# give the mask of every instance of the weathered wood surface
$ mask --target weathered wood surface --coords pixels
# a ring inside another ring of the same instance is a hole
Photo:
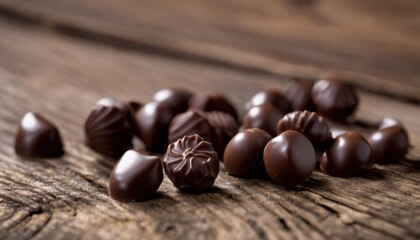
[[[195,62],[181,58],[169,58],[162,54],[152,54],[148,51],[128,51],[57,34],[45,29],[0,18],[0,153],[0,239],[65,239],[85,238],[152,239],[170,238],[187,239],[311,239],[334,238],[395,239],[420,239],[420,190],[419,179],[420,143],[419,106],[362,90],[360,107],[356,117],[362,121],[376,122],[384,116],[393,116],[402,121],[409,131],[412,145],[408,161],[398,165],[378,166],[371,176],[346,179],[329,177],[317,170],[302,186],[287,190],[263,179],[242,179],[231,177],[222,170],[213,190],[203,194],[189,194],[176,190],[166,177],[154,200],[132,203],[118,203],[107,196],[107,180],[115,160],[105,158],[84,146],[82,124],[95,101],[106,95],[126,100],[133,99],[148,102],[155,91],[168,86],[183,86],[198,92],[221,91],[229,94],[238,108],[254,93],[265,86],[272,86],[284,89],[288,82],[287,78],[256,71],[252,72],[203,62]],[[66,155],[59,159],[24,160],[16,156],[13,149],[13,134],[20,119],[26,111],[41,112],[58,125],[65,140]],[[415,88],[414,74],[405,79]],[[386,89],[386,86],[378,85],[377,89]],[[370,129],[357,128],[365,133]]]

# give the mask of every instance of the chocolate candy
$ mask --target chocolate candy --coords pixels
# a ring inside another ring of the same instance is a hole
[[[207,112],[214,111],[219,111],[224,112],[230,114],[236,121],[238,117],[236,110],[232,104],[224,95],[216,93],[211,93],[213,94],[203,94],[199,95],[197,94],[192,97],[189,102],[189,104],[190,108],[195,109],[196,109]]]
[[[188,104],[190,99],[193,95],[189,90],[178,88],[169,88],[167,89],[163,89],[159,91],[154,94],[153,99],[154,101],[161,102],[172,108],[173,112],[177,114],[184,112],[188,109]]]
[[[208,121],[215,130],[215,134],[211,142],[214,148],[218,154],[220,160],[222,161],[225,148],[227,144],[238,131],[239,127],[235,120],[232,116],[228,114],[223,112],[214,111],[212,112],[207,112],[205,115]]]
[[[256,94],[246,103],[245,108],[248,112],[253,107],[265,104],[270,104],[277,108],[282,112],[284,113],[288,113],[291,109],[291,104],[286,97],[285,97],[278,91],[274,89],[266,89]]]
[[[354,112],[357,107],[359,100],[355,88],[351,85],[347,83],[342,82],[335,80],[319,80],[314,84],[311,95],[314,102],[316,106],[318,112],[322,115],[337,121],[343,121],[347,118]]]
[[[113,106],[109,106],[97,105],[91,112],[85,123],[86,144],[92,148],[105,155],[114,157],[121,156],[124,152],[132,147],[132,141],[133,133],[126,115],[118,108]]]
[[[195,135],[186,136],[169,145],[163,160],[164,169],[168,177],[173,183],[175,187],[183,189],[191,189],[197,191],[202,191],[212,187],[219,172],[219,161],[217,155],[212,146],[211,143],[204,141],[199,135],[195,134]]]
[[[380,125],[379,123],[379,128],[386,128],[388,127],[397,125],[402,126],[402,124],[397,120],[393,118],[387,117],[386,117],[382,119]]]
[[[174,116],[172,109],[163,103],[157,102],[150,102],[142,107],[135,115],[135,122],[137,135],[143,142],[146,148],[151,151],[157,152],[161,152],[165,150],[167,146],[168,142],[168,129],[171,122]]]
[[[53,158],[62,156],[64,152],[63,149],[63,145],[60,134],[56,126],[46,119],[40,115],[36,113],[29,112],[24,115],[21,121],[15,136],[14,146],[16,154],[25,157]]]
[[[199,135],[207,141],[211,142],[215,136],[215,132],[214,128],[207,119],[205,113],[201,111],[192,109],[184,113],[177,115],[172,121],[169,128],[169,136],[168,134],[169,143],[172,143],[183,137],[183,136],[197,134]]]
[[[321,170],[331,176],[344,177],[352,177],[363,173],[373,168],[373,154],[371,146],[367,141],[360,133],[354,131],[350,131],[343,134],[334,139],[331,145],[327,148],[326,152],[322,158],[320,166]]]
[[[311,175],[316,165],[316,158],[314,149],[310,141],[305,136],[298,132],[291,130],[287,130],[271,140],[264,149],[264,164],[268,174],[275,183],[288,187],[300,184]]]
[[[313,88],[313,82],[309,81],[306,81],[294,80],[288,87],[285,93],[285,97],[288,99],[291,105],[293,111],[302,110],[316,111],[315,110],[315,106],[311,96],[312,86]]]
[[[243,123],[242,127],[243,129],[252,128],[259,128],[268,132],[270,135],[275,136],[276,134],[276,129],[278,121],[285,115],[282,112],[272,105],[270,104],[264,104],[258,106],[252,107],[246,114],[243,119]]]
[[[258,175],[264,172],[263,159],[263,152],[266,145],[272,138],[266,131],[259,129],[251,128],[237,134],[230,140],[226,147],[224,154],[224,165],[227,172],[232,175],[247,177],[252,176]]]
[[[399,125],[391,125],[391,126],[378,129],[370,134],[367,138],[367,140],[370,144],[372,148],[374,157],[374,162],[382,164],[389,163],[393,163],[398,162],[404,159],[409,147],[409,143],[408,136],[404,128]]]
[[[327,123],[322,116],[320,116],[316,113],[305,110],[303,111],[297,111],[286,115],[278,122],[277,129],[277,133],[280,134],[287,130],[293,130],[301,133],[305,135],[311,142],[316,150],[317,151],[323,153],[326,147],[332,140],[332,136]]]
[[[138,111],[145,105],[136,101],[130,101],[128,102],[127,103],[127,104],[130,109],[131,113],[133,117],[134,120],[134,117],[137,112]]]
[[[119,100],[112,98],[102,98],[96,102],[96,105],[100,105],[109,107],[113,107],[112,106],[117,108],[124,113],[127,118],[131,119],[131,110],[129,106],[125,103]]]
[[[160,158],[155,156],[149,156],[133,150],[129,150],[122,156],[113,169],[110,176],[109,185],[109,193],[112,198],[121,201],[133,201],[147,198],[155,193],[163,181],[163,172]]]

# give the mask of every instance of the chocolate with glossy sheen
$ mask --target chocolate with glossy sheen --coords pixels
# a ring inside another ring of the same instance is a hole
[[[246,103],[245,107],[246,111],[249,111],[253,107],[265,104],[270,104],[277,108],[282,112],[284,113],[288,113],[291,109],[291,104],[287,98],[277,90],[273,89],[266,89],[256,94]]]
[[[128,150],[121,158],[114,167],[111,173],[109,183],[109,193],[112,198],[121,201],[133,201],[147,198],[155,193],[163,181],[163,172],[160,158],[156,156],[151,156],[132,150]]]
[[[277,129],[277,134],[281,134],[283,132],[287,130],[293,130],[301,133],[307,137],[311,142],[316,150],[317,151],[323,153],[328,144],[332,141],[332,135],[330,131],[329,127],[327,123],[322,116],[321,116],[316,113],[305,110],[303,111],[296,111],[292,113],[287,114],[278,122]]]
[[[124,152],[132,147],[132,142],[133,132],[128,120],[125,115],[120,109],[113,106],[110,107],[102,105],[97,105],[90,113],[85,123],[85,132],[86,136],[85,140],[87,145],[101,153],[108,156],[117,157],[121,156]]]
[[[239,127],[234,118],[230,115],[226,113],[217,111],[214,111],[205,113],[205,115],[208,121],[214,129],[215,134],[211,142],[214,148],[218,154],[220,160],[222,161],[225,148],[227,144],[238,131]]]
[[[260,129],[252,128],[238,133],[230,140],[225,149],[224,156],[224,165],[227,172],[232,175],[239,176],[247,177],[254,176],[258,175],[264,172],[263,157],[263,152],[266,145],[272,138],[266,131]]]
[[[399,162],[404,159],[408,151],[409,145],[409,141],[408,136],[404,128],[398,125],[393,125],[388,127],[378,129],[373,132],[367,137],[367,141],[369,142],[371,146],[373,151],[374,159],[375,163],[385,164],[386,163],[394,163]]]
[[[291,107],[293,111],[302,110],[316,111],[315,105],[312,99],[311,94],[313,83],[312,81],[294,80],[295,81],[291,82],[287,89],[285,93],[285,97],[290,101]]]
[[[56,126],[46,119],[40,115],[36,113],[29,112],[24,115],[21,121],[15,136],[14,148],[17,155],[25,157],[30,157],[51,158],[58,157],[62,156],[64,152],[62,140],[59,132]]]
[[[379,125],[379,128],[386,128],[392,126],[398,125],[402,127],[403,125],[396,119],[390,117],[386,117],[382,119]]]
[[[173,112],[177,114],[184,112],[188,109],[188,104],[190,99],[193,95],[192,92],[186,89],[178,88],[170,88],[166,89],[163,89],[159,91],[154,94],[153,99],[154,101],[161,102],[172,108]]]
[[[367,140],[359,133],[354,131],[350,131],[335,138],[332,143],[327,149],[325,154],[321,159],[320,167],[322,171],[332,176],[343,177],[349,177],[356,176],[372,169],[374,165],[373,160],[373,152],[371,147]]]
[[[358,105],[359,100],[357,95],[356,90],[353,86],[347,83],[335,80],[319,80],[313,86],[311,95],[314,102],[316,106],[318,112],[322,115],[337,121],[343,121],[351,115],[356,109]]]
[[[264,105],[255,106],[250,109],[246,114],[243,119],[242,127],[243,129],[252,128],[259,128],[268,132],[270,135],[275,136],[277,132],[276,130],[277,124],[284,115],[279,109],[270,104],[262,104]]]
[[[212,187],[219,172],[219,161],[216,153],[213,148],[211,143],[204,141],[199,135],[195,134],[195,135],[186,136],[169,145],[163,160],[163,165],[167,176],[173,183],[175,187],[183,189],[191,189],[197,191],[202,191]]]
[[[143,142],[145,146],[148,150],[156,152],[160,152],[165,151],[168,143],[168,132],[169,126],[174,116],[172,109],[163,103],[159,102],[150,102],[142,107],[135,115],[135,120],[137,135]]]
[[[316,158],[315,151],[309,139],[300,133],[292,130],[287,130],[271,140],[266,146],[264,150],[264,164],[268,174],[275,183],[288,187],[300,184],[311,175],[316,165]]]
[[[96,105],[100,105],[110,107],[115,107],[122,111],[127,118],[131,119],[131,110],[129,106],[125,103],[119,100],[112,98],[110,98],[106,97],[108,98],[103,98],[97,101],[96,104]]]
[[[198,134],[207,141],[212,142],[214,138],[215,134],[215,130],[208,120],[204,112],[197,110],[192,109],[185,112],[177,115],[172,121],[169,128],[169,136],[168,134],[169,143],[172,143],[185,136],[189,135]]]
[[[206,94],[197,94],[192,97],[189,102],[189,104],[190,108],[195,109],[196,109],[207,112],[214,111],[219,111],[224,112],[230,114],[236,121],[238,118],[238,116],[234,106],[233,105],[223,94],[215,93],[210,93]]]

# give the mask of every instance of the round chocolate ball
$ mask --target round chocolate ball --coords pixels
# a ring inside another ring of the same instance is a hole
[[[259,128],[268,132],[270,135],[275,136],[277,132],[276,131],[277,123],[284,115],[283,113],[271,104],[264,104],[262,105],[254,106],[247,112],[243,119],[242,129],[253,128]]]
[[[288,99],[291,104],[292,110],[295,111],[300,110],[304,110],[315,111],[315,105],[312,99],[311,94],[313,83],[312,81],[294,80],[295,81],[291,82],[287,89],[285,93],[285,97]]]
[[[245,106],[245,110],[248,111],[253,107],[265,104],[271,104],[282,112],[284,113],[288,113],[291,109],[291,104],[287,98],[281,94],[278,90],[272,89],[266,89],[256,94],[247,102]]]
[[[287,130],[271,140],[264,149],[264,164],[268,174],[275,183],[288,187],[300,184],[312,174],[316,164],[316,160],[315,151],[310,141],[305,136],[298,132],[290,130]]]
[[[357,95],[356,90],[353,86],[347,83],[335,80],[318,80],[314,85],[312,89],[311,95],[314,102],[316,106],[317,111],[322,115],[337,121],[345,121],[356,109],[358,105],[359,100]]]
[[[195,109],[197,109],[206,112],[215,111],[219,111],[224,112],[230,114],[236,121],[238,117],[238,116],[236,111],[233,105],[223,94],[217,93],[209,93],[207,94],[196,94],[190,99],[189,104],[190,108]]]
[[[404,128],[398,125],[394,125],[387,127],[378,129],[371,133],[367,138],[372,148],[374,157],[374,162],[382,164],[389,163],[394,163],[399,162],[404,159],[409,147],[409,143],[408,136]]]
[[[368,142],[360,133],[354,131],[350,131],[335,138],[332,143],[327,149],[321,160],[320,166],[321,170],[329,175],[339,177],[349,177],[356,176],[372,169],[374,164],[373,161],[373,153],[372,148]]]
[[[225,169],[229,174],[239,176],[248,177],[257,175],[264,172],[263,161],[263,151],[265,146],[272,138],[267,132],[260,129],[252,128],[238,133],[230,140],[225,149],[224,156],[224,163]]]
[[[154,101],[161,102],[172,108],[173,112],[177,114],[184,112],[188,109],[188,103],[190,99],[193,95],[189,90],[180,88],[169,88],[167,89],[163,89],[159,91],[154,94],[153,99]]]

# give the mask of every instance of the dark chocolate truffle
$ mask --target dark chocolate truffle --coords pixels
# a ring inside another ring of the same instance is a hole
[[[207,112],[214,111],[219,111],[224,112],[230,114],[236,121],[238,117],[238,116],[236,111],[233,105],[224,95],[216,93],[211,93],[213,94],[197,94],[195,95],[190,99],[189,104],[190,108],[195,109],[196,109]]]
[[[227,145],[224,154],[224,165],[227,172],[232,175],[239,176],[247,177],[254,176],[258,175],[264,172],[263,159],[263,152],[266,145],[272,138],[266,131],[260,129],[252,128],[251,129],[247,129],[242,132],[240,132],[233,137]]]
[[[151,151],[157,152],[161,152],[165,150],[167,146],[168,142],[168,129],[171,122],[174,116],[172,109],[163,103],[157,102],[150,102],[142,107],[135,115],[135,120],[137,135],[143,142],[146,148]]]
[[[271,104],[262,104],[264,105],[255,106],[250,109],[243,118],[243,122],[242,129],[253,128],[259,128],[268,132],[270,135],[275,136],[277,132],[276,131],[277,123],[284,115],[283,113]]]
[[[239,127],[235,120],[232,116],[228,114],[223,112],[214,111],[212,112],[208,112],[205,114],[207,119],[214,129],[215,134],[211,142],[219,157],[222,161],[225,148],[227,144],[238,131]]]
[[[246,111],[249,111],[253,107],[265,104],[270,104],[277,108],[283,113],[288,113],[291,109],[291,104],[287,98],[281,94],[278,90],[272,89],[266,89],[256,94],[246,103],[245,107]]]
[[[382,164],[387,163],[394,163],[399,162],[404,159],[409,147],[409,143],[408,136],[404,128],[398,125],[395,125],[387,127],[378,129],[370,134],[367,139],[371,146],[373,151],[374,158],[374,162]]]
[[[20,156],[27,157],[52,158],[62,156],[64,152],[63,149],[63,145],[60,134],[56,126],[46,119],[40,115],[36,113],[29,112],[24,115],[21,121],[15,136],[15,141],[14,146],[16,154]]]
[[[186,112],[177,115],[172,121],[169,128],[169,136],[168,134],[169,143],[173,143],[184,136],[196,134],[200,135],[206,141],[212,142],[215,135],[214,128],[209,122],[204,112],[197,110],[192,109]]]
[[[343,177],[352,177],[363,173],[373,168],[373,154],[371,146],[367,141],[360,133],[354,131],[350,131],[343,134],[334,139],[332,143],[327,149],[321,160],[320,166],[322,171],[332,176]]]
[[[175,187],[183,189],[191,189],[197,191],[202,191],[212,187],[219,172],[219,161],[216,153],[213,148],[211,143],[204,141],[199,135],[195,134],[195,135],[186,136],[169,145],[163,160],[164,169],[168,177],[173,183]]]
[[[129,106],[125,103],[119,100],[112,98],[110,98],[106,97],[108,98],[103,98],[97,101],[96,104],[96,105],[100,105],[109,107],[113,107],[112,106],[117,108],[124,113],[124,114],[127,118],[131,118],[131,110]]]
[[[128,150],[116,164],[111,173],[109,183],[109,193],[112,198],[121,201],[133,201],[147,198],[155,193],[163,181],[163,172],[160,158],[155,156],[149,156],[133,150]]]
[[[322,116],[320,116],[316,113],[305,110],[303,111],[297,111],[286,115],[278,122],[277,129],[277,134],[281,134],[283,132],[287,130],[293,130],[301,133],[309,139],[313,145],[316,151],[323,153],[326,147],[332,140],[332,136],[329,127],[327,123]]]
[[[294,80],[288,87],[285,93],[285,97],[288,99],[291,105],[293,111],[302,110],[316,111],[315,110],[315,106],[311,96],[312,86],[313,88],[313,82],[309,81]]]
[[[275,183],[288,187],[300,184],[311,175],[316,165],[316,158],[314,149],[310,141],[305,136],[298,132],[291,130],[287,130],[271,140],[264,149],[264,164],[268,174]]]
[[[173,112],[177,114],[184,112],[188,109],[188,105],[190,98],[194,95],[189,90],[178,88],[169,88],[167,89],[163,89],[159,91],[154,94],[153,99],[154,101],[161,102],[172,108]]]
[[[343,121],[347,118],[354,112],[357,107],[359,101],[357,93],[355,88],[351,85],[347,83],[335,80],[319,80],[313,86],[311,95],[314,102],[316,106],[318,112],[322,115],[337,121]]]
[[[132,147],[132,141],[133,133],[128,120],[125,115],[120,109],[113,106],[110,107],[101,105],[97,105],[91,112],[85,123],[86,144],[92,148],[105,155],[114,157],[121,156],[124,152]]]

